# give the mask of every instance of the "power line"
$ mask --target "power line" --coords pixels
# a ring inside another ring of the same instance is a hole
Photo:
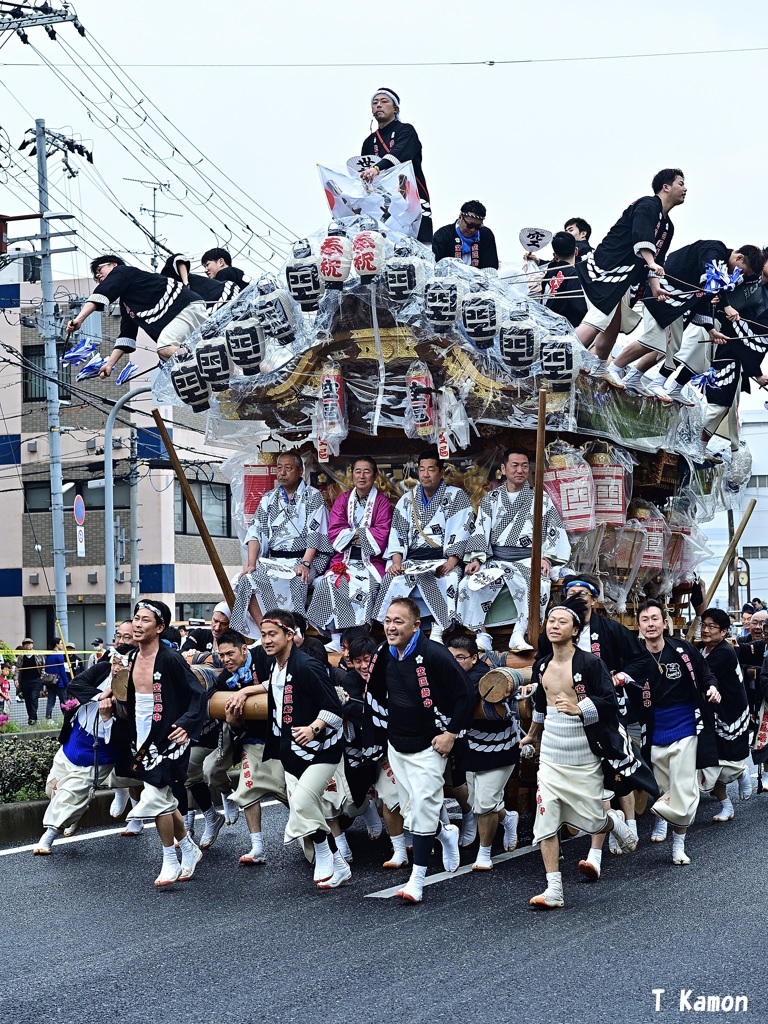
[[[726,48],[679,51],[661,51],[636,53],[592,55],[564,57],[524,58],[493,60],[489,59],[472,61],[345,62],[295,63],[136,63],[120,63],[112,61],[92,64],[76,62],[56,64],[55,67],[68,67],[91,68],[101,67],[116,68],[173,68],[282,69],[384,68],[449,67],[485,67],[578,62],[588,62],[710,55],[756,53],[768,51],[768,47],[750,47],[746,48]],[[35,67],[32,63],[0,62],[0,66]]]

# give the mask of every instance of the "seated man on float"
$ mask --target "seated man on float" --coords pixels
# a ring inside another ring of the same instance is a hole
[[[509,643],[510,650],[521,651],[532,649],[525,639],[532,568],[530,554],[534,527],[533,518],[534,491],[528,482],[530,463],[528,452],[521,448],[510,448],[504,454],[500,470],[506,484],[485,495],[481,502],[473,535],[467,544],[465,574],[459,587],[458,616],[463,625],[477,634],[479,647],[492,648],[491,638],[485,630],[486,623],[500,625],[515,624]],[[549,598],[551,584],[550,577],[553,566],[565,564],[570,556],[570,546],[563,520],[546,492],[543,497],[543,522],[542,526],[540,612],[542,620]]]
[[[328,534],[334,550],[329,571],[316,581],[307,617],[319,630],[333,629],[332,643],[328,645],[329,650],[341,652],[341,632],[354,626],[361,626],[369,622],[385,567],[383,553],[386,547],[392,520],[392,506],[387,496],[374,486],[379,467],[372,457],[363,455],[354,460],[352,466],[353,489],[345,491],[336,499],[331,509]]]
[[[431,640],[442,644],[443,633],[456,619],[456,600],[461,572],[460,565],[467,542],[472,534],[473,512],[468,494],[461,488],[447,485],[444,479],[444,462],[433,447],[421,453],[417,460],[418,484],[404,494],[395,506],[386,554],[390,562],[380,586],[379,594],[373,613],[375,619],[383,621],[390,604],[395,599],[407,598],[415,591],[420,609],[432,617]]]
[[[256,636],[264,608],[277,608],[304,613],[310,584],[327,568],[331,547],[328,538],[328,514],[323,496],[316,488],[306,485],[303,479],[303,460],[297,452],[282,452],[277,459],[276,487],[261,498],[252,523],[246,534],[244,543],[247,550],[247,566],[237,582],[235,603],[229,627],[247,636]]]

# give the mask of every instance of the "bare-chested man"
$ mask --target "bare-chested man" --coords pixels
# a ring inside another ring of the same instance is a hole
[[[612,831],[624,851],[635,850],[637,839],[627,827],[622,811],[604,810],[602,800],[604,779],[601,761],[607,746],[615,746],[612,732],[618,729],[618,706],[611,678],[604,664],[595,656],[575,646],[585,622],[586,608],[584,601],[574,596],[550,611],[545,627],[553,651],[535,665],[533,677],[539,684],[534,693],[534,714],[530,732],[521,740],[521,748],[534,743],[542,735],[538,778],[537,809],[534,825],[534,841],[539,841],[547,879],[546,889],[529,901],[534,908],[551,909],[564,907],[562,877],[559,867],[559,828],[564,824],[593,835]]]
[[[172,618],[167,604],[153,599],[143,599],[136,604],[133,617],[133,639],[138,649],[128,656],[129,673],[126,699],[118,701],[109,690],[100,704],[101,717],[106,721],[114,716],[126,722],[126,737],[117,757],[117,775],[145,782],[141,797],[128,814],[128,818],[154,819],[163,848],[163,865],[154,885],[161,887],[191,878],[203,854],[187,834],[173,789],[182,789],[188,766],[190,737],[197,735],[207,719],[206,693],[182,656],[159,640]],[[173,839],[178,841],[181,859],[179,863]]]

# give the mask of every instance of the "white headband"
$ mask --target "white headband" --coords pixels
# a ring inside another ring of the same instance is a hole
[[[550,611],[550,615],[553,610],[564,610],[571,614],[577,626],[581,628],[582,624],[580,618],[574,610],[566,606],[561,604],[553,607]]]

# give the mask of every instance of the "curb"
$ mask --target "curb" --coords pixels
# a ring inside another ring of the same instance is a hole
[[[0,835],[3,841],[3,845],[38,840],[43,830],[43,816],[49,800],[40,800],[0,805]],[[117,822],[108,814],[113,795],[112,791],[98,792],[80,821],[83,827],[91,827],[109,825],[116,826]]]

